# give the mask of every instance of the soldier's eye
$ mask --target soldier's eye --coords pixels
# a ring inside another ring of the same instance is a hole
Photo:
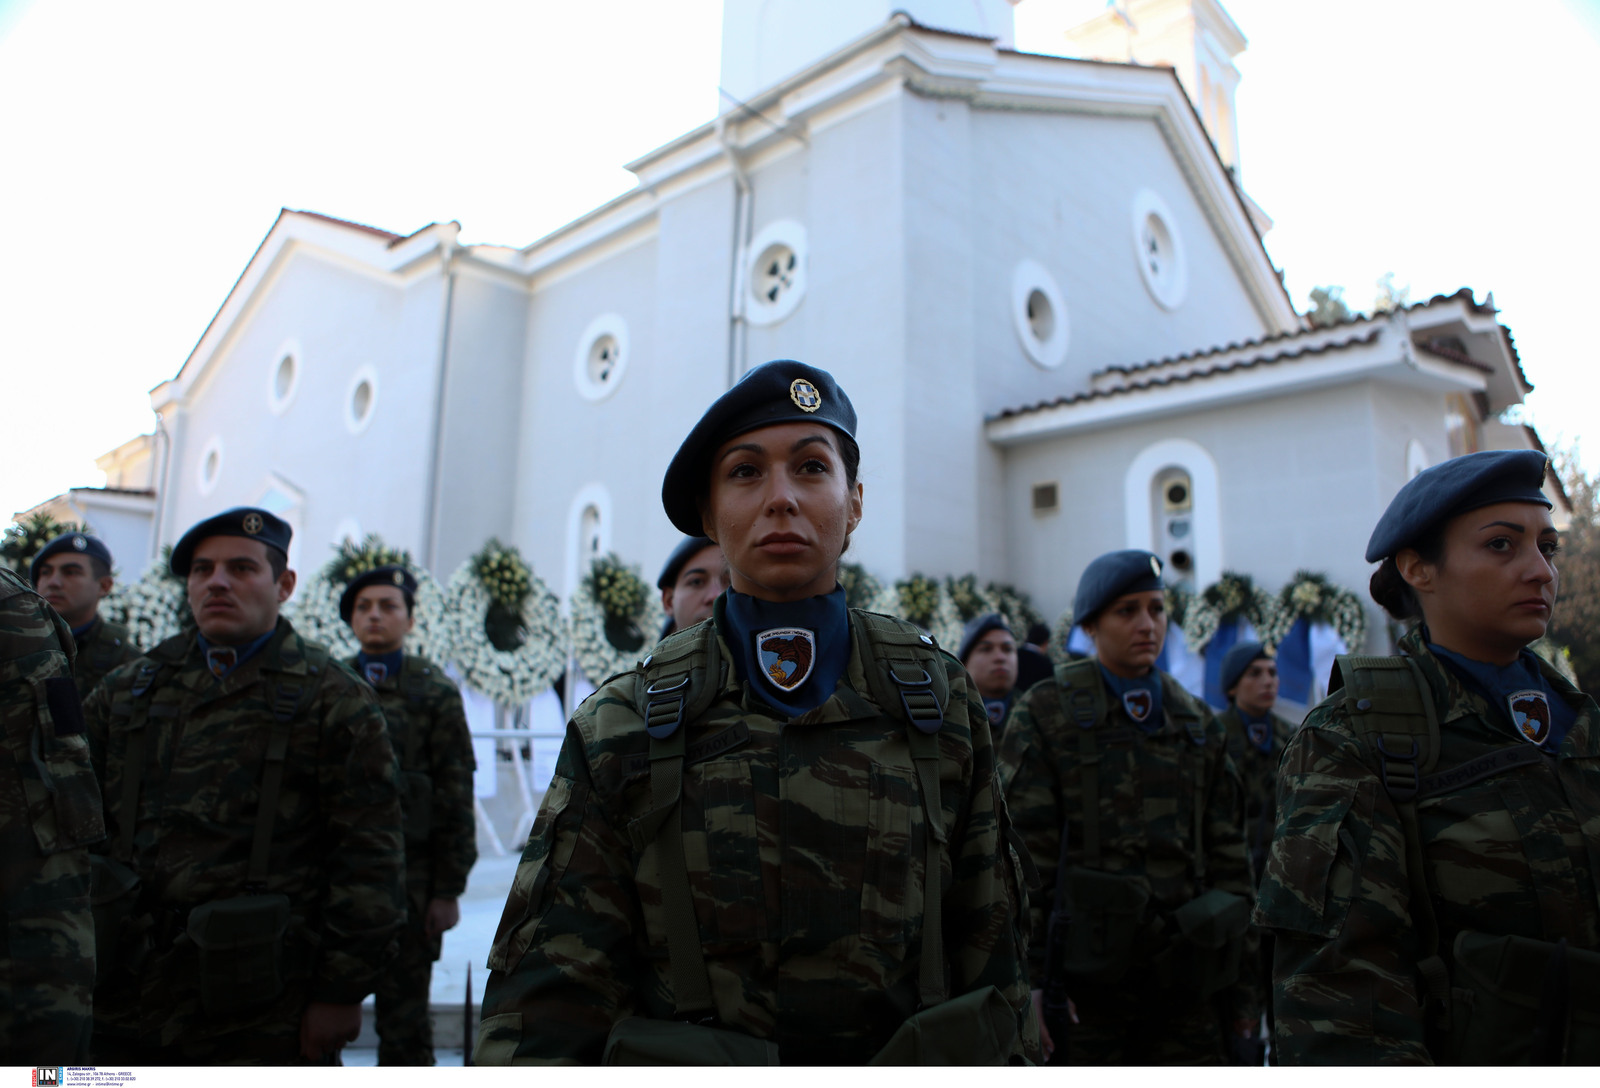
[[[1556,539],[1548,539],[1540,542],[1539,547],[1541,552],[1547,559],[1555,556],[1562,550],[1560,541]]]
[[[828,467],[823,461],[816,459],[808,459],[801,467],[801,471],[805,473],[827,473]]]

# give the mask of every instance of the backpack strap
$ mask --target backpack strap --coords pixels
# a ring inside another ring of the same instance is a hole
[[[1065,716],[1077,727],[1078,747],[1078,772],[1082,812],[1084,865],[1098,871],[1104,864],[1100,825],[1099,766],[1101,755],[1094,727],[1106,717],[1107,707],[1104,691],[1095,672],[1094,659],[1083,659],[1055,665],[1055,677]]]
[[[689,882],[683,840],[681,802],[686,746],[686,723],[704,714],[721,688],[725,666],[713,624],[704,624],[663,641],[642,663],[635,689],[635,703],[649,737],[650,810],[630,823],[629,834],[635,849],[641,850],[653,840],[659,843],[659,866],[675,1012],[679,1019],[702,1023],[717,1019],[715,1005]]]
[[[119,828],[113,856],[123,863],[131,863],[146,754],[147,726],[154,709],[150,693],[163,672],[169,669],[168,663],[147,657],[139,662],[130,691],[132,705],[128,708],[128,721],[123,727],[127,737],[123,758],[123,787],[119,810]]]
[[[307,675],[290,680],[276,679],[264,670],[262,674],[263,693],[274,720],[269,734],[249,864],[245,886],[248,891],[264,889],[268,878],[272,834],[277,814],[290,737],[294,722],[302,717],[313,699],[327,670],[330,658],[328,650],[318,644],[301,641]]]
[[[1416,808],[1418,796],[1439,758],[1439,719],[1431,691],[1419,667],[1410,657],[1338,656],[1334,676],[1342,681],[1344,707],[1354,730],[1379,762],[1381,782],[1398,812],[1404,836],[1411,914],[1421,954],[1417,966],[1428,997],[1448,1021],[1450,989],[1448,970],[1439,952],[1439,929],[1429,889]]]
[[[1203,749],[1206,743],[1204,721],[1193,706],[1185,706],[1175,714],[1171,708],[1174,694],[1169,690],[1163,690],[1164,712],[1184,728],[1193,747],[1189,752],[1193,774],[1192,793],[1193,807],[1192,858],[1195,880],[1203,886],[1207,870],[1204,843],[1206,800],[1206,763]]]
[[[420,709],[426,693],[428,680],[433,667],[411,654],[404,654],[400,674],[400,690],[408,706]],[[409,720],[404,723],[406,727],[402,757],[402,768],[407,769],[417,767],[421,759],[420,749],[424,730],[414,721]]]

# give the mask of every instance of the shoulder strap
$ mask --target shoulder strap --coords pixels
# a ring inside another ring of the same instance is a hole
[[[424,700],[433,666],[425,660],[408,654],[403,658],[400,676],[400,690],[407,705],[420,708]],[[425,730],[416,721],[405,721],[404,751],[398,754],[402,762],[402,767],[408,769],[417,767],[422,758],[421,748]]]
[[[1192,862],[1195,879],[1203,888],[1207,870],[1205,846],[1206,778],[1206,759],[1203,750],[1206,744],[1204,715],[1177,683],[1167,683],[1164,674],[1157,673],[1162,683],[1164,712],[1182,725],[1192,745],[1187,754],[1192,761]]]
[[[149,695],[163,671],[169,668],[166,663],[147,657],[140,661],[130,691],[133,703],[126,727],[127,739],[123,760],[123,788],[119,811],[119,829],[114,856],[124,863],[131,863],[146,752],[146,730],[151,710]]]
[[[1410,657],[1338,656],[1334,675],[1342,680],[1344,707],[1354,730],[1379,762],[1381,782],[1399,814],[1404,838],[1411,913],[1419,944],[1418,970],[1428,996],[1447,1018],[1449,1014],[1450,985],[1447,967],[1439,953],[1439,929],[1428,884],[1415,804],[1425,777],[1433,770],[1439,755],[1439,720],[1431,691],[1420,669]]]
[[[262,674],[263,692],[274,719],[269,735],[246,884],[247,889],[264,889],[269,873],[270,849],[292,727],[310,705],[328,668],[330,652],[319,644],[302,641],[307,670],[306,677],[289,682],[275,680],[267,673]]]
[[[703,1024],[717,1017],[689,882],[683,844],[681,805],[686,743],[685,723],[705,713],[721,686],[724,664],[713,624],[705,624],[663,641],[644,660],[635,687],[635,703],[649,736],[650,809],[629,825],[629,835],[635,849],[642,850],[652,841],[658,841],[663,904],[666,922],[670,976],[677,1018]]]
[[[1056,664],[1055,675],[1064,712],[1068,720],[1077,726],[1078,748],[1078,771],[1082,811],[1084,863],[1089,869],[1100,869],[1103,865],[1099,805],[1099,764],[1101,756],[1094,726],[1105,718],[1107,707],[1103,689],[1094,671],[1097,667],[1091,658]],[[1064,820],[1062,834],[1066,837],[1066,824]]]

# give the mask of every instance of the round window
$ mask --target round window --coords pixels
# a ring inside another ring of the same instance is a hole
[[[1183,243],[1177,229],[1175,219],[1163,200],[1151,190],[1142,190],[1136,194],[1133,205],[1134,240],[1140,275],[1153,298],[1163,309],[1174,310],[1182,304],[1186,295],[1187,275]]]
[[[574,359],[574,380],[580,394],[587,399],[598,401],[613,394],[621,381],[627,366],[629,351],[628,327],[622,317],[615,313],[606,313],[592,320],[579,338]]]
[[[220,477],[223,459],[222,441],[219,435],[213,435],[202,450],[198,466],[197,481],[199,490],[202,495],[209,494],[216,486]]]
[[[297,342],[290,340],[281,345],[271,358],[267,391],[270,411],[275,414],[283,412],[294,396],[300,374],[300,350]]]
[[[805,228],[796,221],[779,220],[765,226],[752,240],[748,252],[752,255],[746,270],[748,289],[746,316],[754,325],[774,324],[788,317],[800,304],[805,294],[807,279],[807,246]]]
[[[372,367],[366,366],[359,369],[351,380],[346,403],[345,420],[348,428],[352,434],[360,434],[368,427],[374,415],[379,392],[378,378]]]
[[[1066,357],[1070,331],[1068,315],[1064,297],[1054,277],[1040,262],[1023,259],[1015,268],[1012,281],[1012,313],[1014,328],[1025,353],[1034,364],[1047,369],[1058,367]]]

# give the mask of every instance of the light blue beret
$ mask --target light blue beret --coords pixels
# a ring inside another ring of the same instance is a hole
[[[1416,543],[1439,525],[1460,513],[1503,502],[1537,503],[1551,509],[1552,504],[1541,491],[1548,459],[1542,452],[1531,450],[1485,451],[1460,456],[1424,470],[1401,487],[1381,517],[1370,538],[1364,555],[1368,562],[1379,562]]]
[[[1080,577],[1074,601],[1074,622],[1080,625],[1093,619],[1096,614],[1118,597],[1130,593],[1163,589],[1161,560],[1152,553],[1137,548],[1107,553],[1093,560]]]

